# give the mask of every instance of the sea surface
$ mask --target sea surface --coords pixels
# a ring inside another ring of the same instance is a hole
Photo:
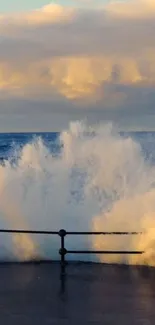
[[[61,133],[57,132],[29,132],[27,133],[0,133],[0,160],[2,161],[6,159],[11,159],[16,156],[17,150],[21,150],[25,145],[33,143],[38,139],[42,139],[44,143],[50,150],[55,152],[56,150],[56,144],[58,144]],[[119,134],[124,138],[129,137],[138,143],[139,143],[142,149],[145,159],[149,159],[150,160],[155,161],[155,150],[154,152],[155,144],[155,131],[151,132],[146,132],[139,131],[137,132],[120,132]]]

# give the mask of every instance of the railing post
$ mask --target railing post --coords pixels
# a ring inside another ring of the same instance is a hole
[[[59,251],[59,253],[61,257],[61,273],[64,274],[65,272],[65,256],[67,252],[67,250],[65,248],[65,241],[66,231],[63,229],[62,228],[59,232],[59,235],[61,239],[61,247]]]

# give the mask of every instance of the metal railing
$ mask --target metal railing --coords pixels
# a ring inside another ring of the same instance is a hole
[[[6,229],[0,229],[0,233],[25,234],[35,234],[58,235],[60,238],[60,247],[59,252],[60,258],[61,272],[64,273],[65,271],[65,267],[66,263],[65,256],[68,254],[119,254],[127,254],[125,255],[132,254],[142,254],[145,252],[143,251],[138,251],[124,250],[126,251],[120,250],[121,251],[115,250],[71,250],[66,249],[65,244],[65,237],[69,235],[116,235],[120,236],[133,235],[139,235],[143,233],[139,232],[100,232],[80,231],[74,232],[76,231],[67,231],[63,229],[62,229],[58,231],[52,231],[44,230],[46,231],[40,230],[26,230]]]

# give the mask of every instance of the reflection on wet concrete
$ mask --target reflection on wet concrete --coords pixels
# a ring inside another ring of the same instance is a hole
[[[89,324],[132,325],[139,324],[150,325],[155,325],[155,269],[139,268],[133,267],[113,266],[94,264],[77,263],[68,265],[65,274],[60,274],[60,265],[56,263],[42,264],[30,264],[0,264],[0,324],[22,325],[33,324],[39,325],[54,324],[73,324],[84,325]]]

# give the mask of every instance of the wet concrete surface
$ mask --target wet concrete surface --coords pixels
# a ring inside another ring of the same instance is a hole
[[[107,324],[124,325],[151,325],[155,324],[155,269],[139,268],[141,269],[119,266],[109,266],[96,264],[68,264],[65,276],[60,277],[60,266],[58,263],[32,264],[0,264],[0,325],[45,325],[49,324],[56,325],[60,324],[67,325]]]

